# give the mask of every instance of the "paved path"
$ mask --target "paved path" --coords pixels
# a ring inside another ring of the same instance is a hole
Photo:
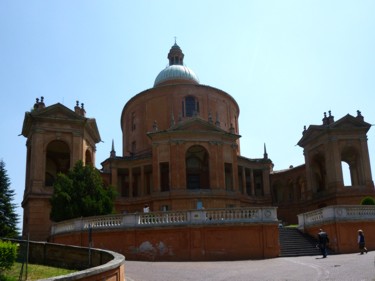
[[[237,281],[246,281],[253,280],[260,281],[264,280],[313,281],[329,280],[352,281],[370,280],[375,281],[375,251],[364,255],[354,254],[332,255],[323,260],[320,256],[309,256],[280,258],[261,260],[232,261],[218,262],[149,262],[125,261],[125,269],[126,281],[213,281],[222,281],[226,280]]]

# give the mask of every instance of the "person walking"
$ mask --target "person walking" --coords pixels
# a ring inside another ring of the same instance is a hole
[[[327,245],[329,242],[329,238],[327,233],[322,230],[324,229],[320,229],[318,235],[318,237],[319,247],[323,256],[323,258],[326,258],[327,256]]]
[[[358,244],[361,256],[365,251],[366,253],[366,255],[368,251],[365,245],[365,239],[363,231],[361,229],[359,230],[358,231]]]

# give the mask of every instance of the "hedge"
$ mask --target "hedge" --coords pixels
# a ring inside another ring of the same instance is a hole
[[[0,274],[4,272],[3,271],[11,268],[15,262],[17,257],[17,244],[7,241],[1,241],[0,239]]]

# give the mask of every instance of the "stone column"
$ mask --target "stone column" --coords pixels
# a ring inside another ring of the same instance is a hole
[[[263,169],[262,172],[263,189],[263,194],[266,195],[270,195],[270,182],[269,180],[270,176],[269,176],[270,174],[269,169]]]
[[[145,187],[144,171],[144,167],[145,166],[141,165],[140,170],[140,192],[139,196],[144,196],[146,192]]]
[[[372,179],[371,168],[367,140],[367,138],[368,137],[364,136],[360,138],[360,150],[361,148],[360,155],[360,162],[362,163],[363,167],[362,167],[364,179],[366,186],[370,188],[374,188],[374,184]]]
[[[121,189],[121,184],[118,184],[118,170],[116,166],[115,168],[112,162],[111,164],[112,166],[110,171],[111,173],[111,185],[115,186],[117,190],[118,194],[122,194]]]
[[[151,191],[151,195],[154,192],[160,192],[160,171],[159,162],[158,149],[158,145],[154,144],[152,146],[152,153],[153,157],[152,166],[152,178],[153,184],[152,183],[153,190]]]
[[[132,167],[129,167],[129,198],[132,198],[133,196],[133,172]]]
[[[246,194],[246,170],[244,166],[242,166],[242,183],[241,181],[242,187],[242,194]]]
[[[254,196],[255,194],[255,187],[254,176],[253,169],[250,169],[250,175],[251,191],[251,196]]]

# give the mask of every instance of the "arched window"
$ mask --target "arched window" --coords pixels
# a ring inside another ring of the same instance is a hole
[[[199,113],[199,103],[194,96],[186,96],[183,103],[183,107],[182,109],[184,118],[185,117],[192,117],[197,114]]]
[[[209,189],[209,160],[208,153],[205,148],[199,145],[196,145],[191,147],[187,150],[185,159],[186,165],[186,179],[187,189]]]

